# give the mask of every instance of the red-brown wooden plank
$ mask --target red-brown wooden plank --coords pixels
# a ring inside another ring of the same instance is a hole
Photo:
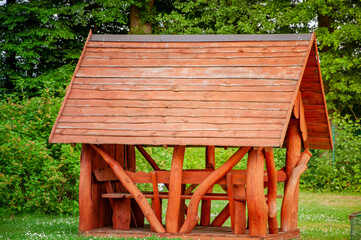
[[[198,108],[207,109],[231,109],[235,110],[239,109],[258,110],[270,109],[275,110],[288,110],[290,104],[286,103],[275,103],[241,102],[212,101],[176,101],[156,101],[134,100],[112,100],[112,101],[92,99],[84,100],[86,99],[69,99],[67,105],[69,107],[123,107],[130,108],[128,107],[147,108],[177,108],[200,109]]]
[[[114,100],[118,99],[147,100],[183,100],[187,101],[191,100],[204,101],[238,101],[261,102],[289,102],[292,95],[292,93],[286,92],[232,92],[225,93],[223,92],[193,92],[159,91],[146,92],[128,91],[109,91],[89,90],[73,89],[70,94],[69,98],[88,99],[103,99]],[[305,104],[307,104],[307,97],[305,97]]]
[[[210,48],[231,47],[235,47],[244,46],[264,48],[266,47],[273,46],[285,47],[290,46],[308,46],[309,41],[261,41],[263,42],[257,41],[246,41],[238,42],[240,41],[230,42],[211,42],[213,41],[207,42],[173,42],[134,42],[136,41],[128,42],[98,42],[92,41],[89,43],[89,47],[104,47],[127,48]]]
[[[175,124],[159,123],[135,124],[131,123],[124,123],[120,124],[114,123],[58,123],[58,129],[93,129],[102,130],[100,129],[109,130],[127,130],[131,129],[140,130],[159,130],[161,131],[167,129],[167,131],[175,131],[187,129],[188,130],[235,130],[239,131],[250,130],[271,130],[275,131],[278,130],[282,130],[283,124],[242,124],[244,125],[235,123],[231,124],[217,124],[219,125],[204,123],[206,124],[192,123],[179,123]]]
[[[114,52],[104,52],[100,53],[96,52],[89,52],[87,51],[84,56],[87,58],[103,58],[107,59],[110,58],[133,59],[147,58],[150,59],[163,59],[165,58],[170,60],[173,59],[229,59],[234,58],[239,59],[244,58],[248,59],[253,58],[266,58],[277,59],[286,57],[303,58],[307,52],[274,52],[266,53],[258,52],[260,53],[244,52],[238,52],[240,53],[232,52],[227,53],[221,52],[197,53],[169,53],[165,52],[163,53],[157,52],[153,53],[133,52],[118,53]]]
[[[219,66],[298,66],[302,65],[303,61],[302,57],[286,57],[274,58],[249,58],[251,59],[243,58],[238,59],[232,58],[228,58],[214,59],[216,58],[198,59],[191,58],[171,59],[171,60],[164,58],[153,59],[147,58],[132,59],[112,58],[113,59],[105,58],[94,58],[86,57],[82,62],[83,67],[89,66],[118,67],[160,67],[164,66],[175,67],[180,66],[187,67],[206,66],[204,67]],[[120,52],[120,57],[122,56]]]
[[[292,53],[299,52],[303,52],[307,51],[307,46],[268,46],[264,47],[252,46],[243,46],[227,47],[205,48],[190,47],[190,48],[185,47],[183,48],[123,48],[118,48],[103,46],[105,47],[94,47],[90,46],[93,44],[92,42],[86,52],[115,52],[120,54],[129,52],[152,53],[156,53],[160,52],[165,53],[210,53],[214,52],[229,53],[233,52],[238,53],[248,53],[246,52],[255,53],[269,53],[287,52]]]
[[[163,123],[167,124],[174,123],[204,123],[209,124],[209,123],[217,125],[218,124],[232,124],[236,123],[243,124],[284,124],[285,120],[284,119],[270,118],[265,117],[261,118],[247,117],[240,118],[231,116],[227,117],[218,116],[208,117],[196,117],[176,116],[172,117],[164,116],[119,116],[115,117],[109,116],[63,116],[58,122],[65,123],[132,123],[136,124],[147,123]]]
[[[72,135],[95,136],[134,137],[140,137],[144,136],[151,137],[161,137],[184,138],[193,138],[191,137],[200,138],[254,138],[271,139],[280,138],[280,131],[273,131],[269,130],[265,131],[248,131],[216,130],[187,130],[187,129],[175,131],[165,130],[162,131],[160,130],[155,131],[151,130],[138,130],[135,128],[131,129],[125,130],[110,130],[76,129],[57,129],[55,134],[66,135]]]
[[[208,78],[229,78],[242,76],[244,78],[264,78],[272,76],[274,78],[298,78],[302,67],[256,67],[252,68],[248,67],[227,67],[226,72],[224,67],[193,67],[189,68],[185,67],[179,67],[173,68],[169,67],[149,68],[119,68],[95,67],[87,68],[81,67],[75,76],[80,77],[86,77],[90,76],[95,77],[162,77],[168,77],[172,78],[177,77],[186,77],[193,78],[201,77]]]
[[[97,84],[74,84],[73,89],[99,90],[102,91],[143,91],[141,92],[150,91],[165,91],[200,92],[204,91],[211,92],[264,92],[293,92],[295,87],[294,85],[289,85],[279,86],[275,85],[261,86],[234,86],[230,87],[224,86],[210,86],[206,85],[192,86],[174,85],[176,84],[168,85],[157,85],[159,86],[142,85],[138,84],[134,85],[129,85],[109,84],[105,85]]]
[[[258,138],[254,139],[248,138],[206,138],[202,137],[194,138],[188,138],[184,137],[180,138],[162,137],[120,137],[98,136],[65,135],[61,135],[55,134],[52,143],[90,143],[97,144],[101,143],[114,144],[133,144],[156,145],[182,145],[203,146],[207,145],[224,146],[270,146],[279,147],[279,138],[270,139]]]
[[[148,85],[152,86],[165,85],[165,86],[170,85],[197,86],[205,85],[212,86],[236,87],[247,86],[272,85],[282,86],[285,85],[296,85],[298,79],[293,79],[286,76],[286,78],[268,78],[270,77],[262,78],[242,78],[242,76],[238,76],[237,78],[194,78],[190,79],[185,77],[175,78],[161,78],[163,77],[156,78],[128,77],[130,78],[120,77],[119,78],[113,77],[90,77],[79,77],[75,78],[74,83],[79,84],[109,84],[128,85],[132,86],[137,85]],[[311,77],[310,81],[305,81],[305,83],[314,83]],[[308,77],[303,79],[309,79]]]

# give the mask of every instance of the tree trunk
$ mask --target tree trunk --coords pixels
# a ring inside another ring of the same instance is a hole
[[[140,14],[142,10],[138,7],[134,5],[132,5],[130,11],[130,34],[150,34],[152,33],[151,24],[148,22],[142,22],[140,18]],[[152,8],[154,4],[154,0],[150,0],[149,3],[149,9],[153,9]]]

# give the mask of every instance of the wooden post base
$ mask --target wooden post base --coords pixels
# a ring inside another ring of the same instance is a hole
[[[287,232],[281,232],[281,231],[277,234],[268,234],[262,237],[250,237],[247,232],[244,234],[233,234],[231,228],[232,227],[222,227],[200,226],[196,226],[191,233],[186,234],[174,233],[156,233],[150,231],[150,227],[149,225],[142,228],[132,228],[128,230],[115,230],[109,227],[107,228],[101,228],[83,232],[79,232],[80,234],[88,237],[89,236],[105,237],[109,236],[127,238],[147,238],[151,236],[155,236],[161,238],[171,238],[192,239],[211,240],[209,239],[220,240],[234,239],[241,240],[285,240],[298,238],[300,237],[300,233],[298,229],[293,231]]]

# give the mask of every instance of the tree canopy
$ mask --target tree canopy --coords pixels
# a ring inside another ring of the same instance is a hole
[[[143,33],[135,30],[131,31],[132,21],[141,24],[150,23],[152,34],[242,34],[275,33],[305,33],[316,31],[319,46],[322,71],[329,107],[333,110],[343,114],[350,113],[357,118],[361,116],[361,5],[361,1],[315,0],[300,1],[294,0],[275,1],[271,0],[218,0],[214,1],[200,0],[145,1],[137,0],[116,1],[110,0],[93,0],[27,1],[7,0],[0,8],[0,63],[0,94],[24,97],[38,96],[45,88],[61,96],[59,92],[67,85],[90,28],[96,33],[111,33],[116,34]]]

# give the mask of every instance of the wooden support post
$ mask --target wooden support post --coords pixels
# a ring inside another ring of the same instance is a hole
[[[229,173],[226,175],[227,189],[229,200],[229,208],[230,212],[231,224],[232,231],[234,231],[234,221],[235,215],[234,210],[234,197],[233,188],[232,175],[233,174]]]
[[[301,152],[302,142],[301,133],[299,127],[299,121],[295,119],[291,119],[289,125],[287,133],[287,142],[286,159],[286,163],[285,170],[286,174],[285,189],[286,189],[290,175],[292,171],[297,164],[300,158]],[[298,207],[299,189],[299,184],[297,184],[291,209],[284,209],[284,211],[291,211],[291,215],[290,226],[284,228],[290,230],[297,230]],[[285,213],[288,217],[289,214],[281,211],[281,215]],[[281,229],[284,224],[282,222],[282,216],[281,219]]]
[[[292,171],[289,176],[287,185],[286,186],[285,193],[282,204],[281,213],[281,231],[287,232],[293,229],[292,213],[291,209],[292,210],[294,206],[295,196],[297,192],[298,194],[298,187],[301,174],[307,169],[307,164],[309,160],[312,155],[310,151],[307,148],[302,154],[299,161],[297,165]]]
[[[269,233],[272,234],[276,234],[278,233],[277,212],[277,205],[276,201],[277,193],[277,171],[275,166],[274,159],[273,148],[269,147],[270,148],[265,148],[265,152],[266,164],[268,179],[267,201],[267,202],[269,209],[268,219],[269,227]]]
[[[151,172],[152,181],[154,197],[154,201],[152,205],[156,215],[159,221],[161,221],[161,210],[160,199],[159,195],[157,179],[156,172],[152,171],[154,172]]]
[[[91,208],[92,210],[91,191],[91,181],[92,167],[91,148],[88,144],[83,144],[82,146],[80,162],[80,169],[79,192],[79,231],[88,231],[92,229],[92,213]]]
[[[187,208],[187,206],[185,202],[185,199],[181,199],[180,204],[179,212],[179,216],[178,225],[180,229],[180,226],[182,226],[185,220],[185,215]],[[184,195],[186,188],[186,184],[182,184],[181,187],[181,195]]]
[[[198,215],[198,208],[200,200],[209,189],[212,186],[224,176],[242,159],[245,154],[249,151],[250,147],[242,147],[236,152],[220,167],[212,172],[199,186],[194,193],[191,199],[188,207],[187,216],[185,222],[180,230],[180,233],[188,233],[192,231],[192,230],[198,222],[199,218]],[[262,181],[263,183],[263,178]]]
[[[235,200],[234,203],[234,234],[245,234],[246,232],[246,221],[247,223],[246,214],[246,202],[242,201],[239,201]],[[234,185],[233,191],[235,197],[240,196],[245,196],[245,186],[243,185]]]
[[[113,170],[115,174],[120,181],[124,186],[132,195],[138,204],[147,219],[149,223],[154,229],[157,232],[165,232],[165,230],[155,215],[147,200],[146,200],[144,196],[136,186],[133,181],[129,178],[124,170],[119,163],[114,160],[103,148],[92,144],[91,145],[102,157],[109,165]]]
[[[115,201],[114,199],[112,206],[113,212],[112,219],[113,225],[113,229],[118,230],[126,230],[130,229],[130,226],[131,216],[129,213],[129,208],[130,208],[128,199],[116,199]]]
[[[136,162],[135,149],[134,145],[127,145],[127,170],[134,172],[135,172],[136,168]]]
[[[166,216],[166,228],[167,232],[173,233],[177,233],[179,229],[179,221],[178,223],[179,217],[181,200],[180,196],[181,196],[182,181],[183,163],[185,150],[185,146],[174,146],[173,156],[171,166],[170,177],[169,192],[169,196],[167,209]]]
[[[201,211],[201,216],[200,225],[202,226],[206,226],[210,225],[211,207],[211,201],[209,200],[202,200]],[[215,146],[207,146],[206,149],[206,169],[214,170],[215,168]],[[208,192],[208,193],[212,193],[213,191],[213,187],[211,187]]]
[[[249,236],[265,236],[267,233],[268,205],[267,207],[264,191],[264,156],[262,148],[252,148],[248,155],[247,169],[246,190],[247,201],[249,221]]]

